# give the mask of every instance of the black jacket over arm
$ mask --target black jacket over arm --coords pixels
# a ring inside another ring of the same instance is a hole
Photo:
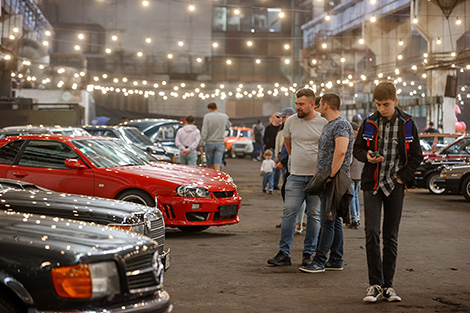
[[[381,114],[377,111],[363,122],[356,137],[353,150],[353,154],[356,159],[364,163],[364,166],[361,177],[361,190],[374,190],[378,184],[379,170],[379,163],[375,164],[369,163],[367,159],[367,150],[377,151],[377,135],[378,137],[377,121]],[[403,112],[397,107],[396,109],[398,114],[397,118],[399,123],[398,142],[400,165],[400,169],[397,176],[403,181],[406,188],[415,185],[414,176],[416,170],[423,159],[417,128],[413,120],[412,132],[413,140],[409,143],[409,147],[407,150],[406,136],[404,128],[405,122],[409,120],[411,116]],[[367,122],[374,126],[374,135],[369,148],[367,144],[367,140],[363,136]]]

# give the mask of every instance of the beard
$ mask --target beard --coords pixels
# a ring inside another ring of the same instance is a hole
[[[310,112],[307,112],[309,113],[303,111],[301,112],[298,111],[297,114],[298,118],[303,118],[307,116],[307,114],[308,116]]]

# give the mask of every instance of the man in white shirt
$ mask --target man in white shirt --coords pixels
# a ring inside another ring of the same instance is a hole
[[[311,261],[315,252],[318,239],[318,234],[320,230],[320,218],[319,197],[316,195],[306,195],[303,190],[315,173],[318,150],[318,140],[322,132],[323,126],[328,122],[321,115],[314,110],[315,96],[314,91],[308,88],[304,88],[296,91],[296,108],[297,114],[293,115],[287,119],[283,132],[286,149],[290,155],[291,162],[290,175],[287,179],[284,209],[281,227],[281,237],[279,245],[279,251],[277,255],[266,262],[273,266],[284,266],[291,265],[291,260],[290,251],[295,231],[296,219],[303,201],[306,201],[307,224],[304,243],[304,248],[302,256],[302,265],[308,265]]]

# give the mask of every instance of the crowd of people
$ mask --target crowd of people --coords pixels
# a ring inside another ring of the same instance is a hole
[[[267,261],[269,266],[292,266],[291,251],[294,235],[305,231],[300,271],[308,273],[318,273],[343,270],[343,223],[354,230],[360,228],[359,192],[363,190],[364,225],[369,286],[363,302],[376,302],[381,296],[389,302],[402,301],[393,288],[393,281],[397,257],[398,233],[406,189],[414,184],[414,172],[423,159],[417,129],[412,117],[399,109],[396,86],[391,82],[383,81],[374,88],[373,95],[377,110],[365,119],[357,114],[351,123],[340,115],[341,99],[337,94],[328,93],[316,98],[314,91],[308,88],[302,88],[296,92],[295,109],[288,107],[270,116],[270,123],[265,127],[259,120],[253,127],[253,161],[261,161],[262,191],[271,194],[280,188],[284,204],[278,253]],[[194,155],[199,141],[206,154],[207,166],[220,170],[223,160],[225,131],[229,130],[230,124],[227,114],[218,112],[216,103],[209,103],[208,107],[209,113],[204,116],[201,133],[194,125],[194,117],[188,116],[183,131],[178,131],[176,141],[182,155],[182,163],[194,164]],[[278,187],[282,171],[282,187]]]

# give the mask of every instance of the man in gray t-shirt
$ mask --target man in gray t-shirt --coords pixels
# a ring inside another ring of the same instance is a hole
[[[320,228],[320,220],[319,197],[316,195],[308,195],[304,193],[304,188],[315,174],[318,150],[318,141],[322,132],[323,126],[328,122],[318,113],[314,111],[315,95],[312,89],[305,88],[296,91],[296,106],[297,114],[292,116],[287,119],[283,132],[285,145],[291,160],[290,175],[287,179],[285,191],[285,200],[281,230],[281,237],[279,245],[279,251],[277,255],[266,262],[273,266],[280,266],[291,265],[290,252],[295,230],[296,222],[296,218],[304,201],[306,202],[307,223],[302,260],[303,265],[309,264],[313,258],[313,254],[316,250],[318,235]]]
[[[223,162],[223,155],[225,148],[224,137],[225,139],[225,131],[230,130],[230,124],[228,116],[224,113],[219,113],[216,103],[212,102],[207,105],[209,112],[203,117],[203,125],[201,130],[200,143],[200,150],[202,155],[204,149],[205,149],[206,157],[206,167],[220,170]]]

